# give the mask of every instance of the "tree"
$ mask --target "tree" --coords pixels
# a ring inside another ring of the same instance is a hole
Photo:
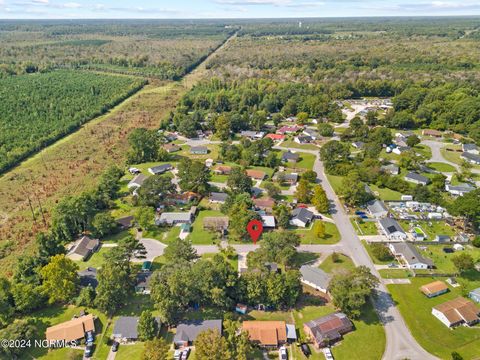
[[[240,360],[246,360],[252,350],[252,346],[250,341],[248,332],[244,331],[238,333],[239,323],[232,320],[226,319],[223,324],[224,329],[223,334],[226,341],[228,350],[230,353],[231,359]]]
[[[209,329],[199,333],[195,341],[195,355],[198,360],[219,360],[230,359],[230,354],[228,350],[227,342],[221,335],[217,329]]]
[[[238,167],[234,167],[231,172],[229,176],[227,181],[227,185],[234,194],[246,193],[250,193],[253,185],[252,179],[248,176],[242,168]]]
[[[417,135],[411,135],[407,138],[406,143],[407,145],[412,148],[419,144],[420,144],[421,141]]]
[[[16,282],[12,287],[12,293],[16,311],[22,313],[27,314],[34,310],[35,310],[44,306],[47,300],[46,296],[42,292],[41,287],[36,284],[25,282]]]
[[[339,162],[343,162],[347,161],[350,154],[349,148],[342,143],[336,140],[332,140],[323,145],[320,151],[321,160],[324,162],[326,166],[330,167],[335,164]]]
[[[227,140],[230,136],[230,130],[231,126],[230,119],[226,116],[222,114],[215,119],[215,125],[214,123],[216,135],[223,141]]]
[[[452,262],[457,269],[460,273],[466,272],[470,270],[474,269],[474,261],[473,257],[469,254],[464,252],[459,254],[452,257]]]
[[[451,360],[463,360],[463,358],[459,353],[454,351],[454,352],[451,353]]]
[[[299,202],[304,203],[309,203],[311,198],[311,190],[310,185],[308,181],[304,179],[301,179],[298,183],[297,188],[295,194],[295,196]]]
[[[135,210],[134,217],[139,226],[143,229],[147,229],[153,224],[155,217],[155,213],[154,208],[146,206],[142,206],[144,207],[139,207]]]
[[[128,272],[125,268],[113,263],[106,262],[99,270],[97,275],[98,283],[96,290],[97,294],[95,300],[95,305],[99,310],[108,314],[108,315],[112,315],[126,303],[132,292],[132,282]]]
[[[132,131],[128,136],[128,140],[130,147],[130,149],[127,154],[127,158],[129,163],[140,163],[152,161],[156,161],[158,153],[159,147],[158,137],[155,130],[149,130],[142,128],[137,128]]]
[[[62,241],[56,238],[53,234],[49,233],[38,233],[36,237],[36,246],[38,250],[39,257],[47,261],[48,261],[50,257],[59,254],[65,254],[65,247],[62,243]]]
[[[311,170],[307,170],[300,176],[304,179],[311,183],[315,183],[317,178],[317,174],[315,171]]]
[[[191,241],[184,239],[177,238],[165,248],[164,252],[164,256],[167,262],[173,264],[181,262],[190,262],[197,259],[198,255],[196,251],[193,247]]]
[[[389,261],[393,260],[393,257],[391,253],[388,248],[384,245],[379,243],[371,243],[370,246],[372,253],[378,261]]]
[[[313,195],[311,201],[312,203],[315,207],[318,212],[323,213],[329,213],[330,208],[330,204],[325,191],[322,186],[318,184],[314,187],[313,191]]]
[[[8,280],[4,278],[0,278],[0,328],[5,326],[12,320],[15,309],[14,310],[14,305],[13,298],[11,290],[11,286]]]
[[[138,197],[138,201],[141,205],[148,206],[156,207],[163,200],[176,191],[175,185],[174,185],[170,176],[154,175],[146,178],[143,184],[137,191]]]
[[[272,198],[276,198],[280,195],[281,191],[279,187],[274,184],[273,182],[269,181],[265,182],[264,183],[264,187],[267,192],[268,196]]]
[[[358,171],[351,171],[342,181],[342,187],[340,192],[346,204],[350,206],[357,206],[362,205],[370,201],[373,197],[372,195],[366,192],[364,183],[361,180]]]
[[[300,239],[298,235],[294,233],[286,231],[280,231],[278,232],[271,232],[267,233],[263,236],[263,240],[260,245],[259,253],[264,254],[264,262],[277,262],[284,265],[290,265],[297,253],[296,247],[300,245]]]
[[[318,126],[318,130],[320,135],[324,137],[332,137],[334,134],[334,127],[327,123],[320,123]]]
[[[360,315],[360,311],[363,306],[379,282],[375,276],[371,274],[369,269],[364,266],[356,267],[353,271],[346,273],[341,273],[334,275],[329,284],[329,291],[333,298],[333,304],[350,316],[356,318]]]
[[[301,112],[297,114],[297,124],[302,125],[304,125],[307,121],[309,116],[308,113],[304,112]]]
[[[42,279],[42,293],[48,297],[48,302],[51,304],[58,302],[65,303],[73,299],[77,291],[78,279],[78,265],[64,255],[60,254],[52,257],[49,263],[40,270],[40,274]]]
[[[93,232],[94,236],[99,237],[104,237],[112,233],[116,230],[117,226],[116,222],[112,215],[108,212],[103,212],[95,215],[92,221]]]
[[[89,284],[88,286],[82,288],[77,298],[76,299],[76,305],[79,306],[90,307],[90,308],[94,306],[94,304],[96,293],[94,288]]]
[[[169,360],[169,351],[170,347],[168,343],[162,338],[156,338],[145,342],[144,347],[142,354],[142,360]]]
[[[30,319],[23,320],[16,320],[11,323],[5,328],[0,331],[0,339],[7,339],[15,343],[23,341],[35,339],[36,335],[37,335],[39,330],[35,324],[35,320]],[[23,353],[28,349],[27,347],[17,346],[0,346],[0,354],[5,354],[7,359],[27,358],[19,356]]]
[[[104,255],[107,262],[111,263],[123,268],[130,274],[131,265],[131,261],[133,257],[138,258],[145,258],[147,253],[145,247],[138,239],[133,236],[129,234],[129,235],[123,238],[118,241],[118,246],[114,247],[110,252]]]
[[[139,320],[137,327],[139,339],[143,341],[151,340],[157,336],[158,332],[158,325],[156,320],[150,311],[142,311]]]
[[[464,216],[467,220],[471,222],[476,226],[480,225],[480,188],[470,192],[461,197],[459,197],[449,205],[447,207],[449,213],[455,216]]]
[[[280,205],[276,205],[273,209],[273,212],[277,221],[278,226],[283,229],[285,229],[289,226],[289,222],[291,215],[290,209],[284,204],[278,204]]]
[[[188,158],[183,158],[180,162],[178,166],[178,176],[180,180],[179,185],[182,191],[190,191],[202,194],[207,194],[209,187],[208,181],[209,183],[211,176],[209,168],[205,166],[202,162],[192,160]]]
[[[316,238],[319,239],[323,239],[325,236],[325,226],[323,222],[321,221],[316,221],[313,227],[313,232]]]

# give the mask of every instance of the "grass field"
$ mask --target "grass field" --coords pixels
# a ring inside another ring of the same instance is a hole
[[[359,235],[363,236],[374,235],[378,235],[378,230],[376,226],[376,222],[370,221],[364,221],[357,217],[355,218],[351,218],[351,222],[355,230]]]
[[[457,169],[453,166],[449,164],[440,162],[430,162],[426,164],[428,165],[427,166],[435,170],[442,172],[455,172],[456,170]]]
[[[461,287],[457,288],[453,288],[449,287],[450,292],[434,298],[429,299],[419,291],[419,286],[439,279],[425,278],[411,278],[412,284],[408,285],[387,285],[412,334],[420,344],[423,347],[429,352],[443,359],[451,359],[450,355],[452,351],[456,351],[462,355],[464,359],[475,359],[480,353],[480,330],[478,326],[474,328],[466,328],[461,326],[452,330],[448,328],[431,314],[432,307],[444,302],[460,296],[462,292]],[[467,288],[464,290],[470,290],[476,287],[480,286],[478,275],[474,281],[469,281]]]
[[[476,262],[480,257],[480,249],[472,247],[468,247],[464,250],[453,253],[444,253],[442,249],[446,246],[428,245],[426,251],[418,250],[421,254],[433,260],[436,268],[435,272],[446,273],[457,273],[457,270],[454,265],[451,259],[460,253],[470,253]]]
[[[299,228],[294,231],[301,237],[301,244],[334,244],[340,242],[340,234],[335,224],[328,222],[323,222],[325,226],[325,236],[321,238],[316,237],[313,230],[314,226],[313,225],[308,229],[303,229]]]
[[[214,210],[203,210],[198,213],[192,226],[191,232],[188,238],[193,244],[213,244],[219,240],[219,234],[214,232],[208,231],[203,228],[203,221],[205,217],[214,217],[225,216],[220,211]]]
[[[373,192],[377,193],[381,200],[386,201],[396,201],[401,199],[402,193],[386,188],[381,188],[375,185],[371,184],[369,184],[369,186]]]
[[[292,148],[310,150],[319,150],[319,147],[315,145],[311,144],[299,144],[294,141],[290,140],[285,140],[287,141],[282,142],[281,146],[287,148]]]
[[[348,256],[341,254],[337,253],[338,257],[339,258],[337,262],[334,262],[331,255],[326,258],[319,267],[323,270],[328,273],[333,273],[344,270],[352,270],[356,267],[355,266],[353,262]]]
[[[410,277],[410,273],[408,270],[402,269],[380,269],[379,272],[382,278],[387,279],[399,279],[406,278]]]
[[[368,253],[374,264],[385,265],[389,264],[393,262],[397,262],[394,260],[382,261],[378,259],[373,255],[371,246],[367,241],[363,240],[362,239],[362,243]]]
[[[341,192],[342,186],[343,177],[342,176],[338,176],[330,175],[327,174],[327,178],[333,189],[337,194],[340,192]]]

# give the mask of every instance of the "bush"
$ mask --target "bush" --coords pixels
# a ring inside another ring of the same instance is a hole
[[[478,247],[476,248],[480,247],[480,236],[477,236],[472,242],[473,246]]]
[[[372,252],[376,259],[380,261],[388,261],[393,260],[393,257],[389,250],[385,245],[377,243],[374,243],[370,245]]]

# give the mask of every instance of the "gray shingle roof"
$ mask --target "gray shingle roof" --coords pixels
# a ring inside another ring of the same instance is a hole
[[[332,276],[323,271],[322,269],[306,265],[300,267],[300,272],[304,280],[315,285],[324,289],[327,289]]]
[[[115,323],[113,331],[113,335],[117,337],[125,338],[130,339],[138,339],[138,334],[137,327],[138,325],[139,317],[125,316],[123,317],[119,317]]]
[[[369,212],[375,215],[376,214],[380,214],[386,212],[388,212],[388,210],[383,202],[379,200],[374,200],[374,201],[370,203],[367,207]]]
[[[386,231],[388,235],[392,234],[396,232],[400,232],[404,234],[406,233],[404,231],[396,220],[389,218],[383,218],[385,219],[380,219],[379,222],[382,227]]]
[[[141,174],[140,174],[136,176],[128,183],[128,186],[137,185],[142,186],[143,184],[143,183],[147,177],[145,175]]]
[[[433,260],[426,258],[419,254],[417,250],[412,244],[408,243],[392,243],[391,245],[394,249],[396,253],[402,254],[405,261],[410,265],[418,263],[423,263],[433,267]]]
[[[219,320],[201,320],[189,321],[180,323],[177,327],[176,333],[173,340],[174,343],[185,342],[193,342],[196,338],[200,332],[210,329],[217,329],[221,335],[222,331],[222,320],[218,319]]]
[[[287,151],[282,154],[282,160],[285,161],[290,161],[288,160],[297,161],[299,158],[299,154],[295,153],[290,152],[292,151]]]
[[[418,182],[424,183],[428,183],[431,181],[426,177],[421,175],[414,172],[409,172],[405,177],[405,179],[409,179],[414,180]]]
[[[164,165],[155,166],[148,169],[149,172],[153,174],[161,174],[173,168],[171,164],[162,164]]]
[[[314,215],[313,212],[309,211],[308,209],[302,208],[297,208],[292,211],[292,218],[294,219],[298,219],[303,222],[306,223],[307,223],[312,220]]]
[[[100,243],[98,239],[92,239],[87,236],[83,236],[77,243],[73,251],[73,253],[83,256],[86,256],[99,246]]]
[[[212,192],[210,195],[209,199],[212,201],[223,202],[228,198],[228,194],[224,193],[216,192]]]
[[[480,156],[478,155],[473,154],[471,153],[466,152],[462,153],[461,157],[466,159],[469,160],[473,161],[477,163],[480,163]]]

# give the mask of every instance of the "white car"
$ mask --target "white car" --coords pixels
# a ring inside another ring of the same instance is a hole
[[[330,348],[325,348],[324,347],[323,352],[325,356],[326,360],[334,360],[334,358],[331,352]]]
[[[130,167],[128,171],[132,174],[136,175],[142,172],[141,171],[141,170],[137,168],[133,167]]]
[[[286,360],[288,359],[287,350],[283,345],[279,350],[279,359],[282,360]]]
[[[175,350],[174,354],[174,358],[175,360],[179,360],[181,358],[182,352],[181,350]]]

